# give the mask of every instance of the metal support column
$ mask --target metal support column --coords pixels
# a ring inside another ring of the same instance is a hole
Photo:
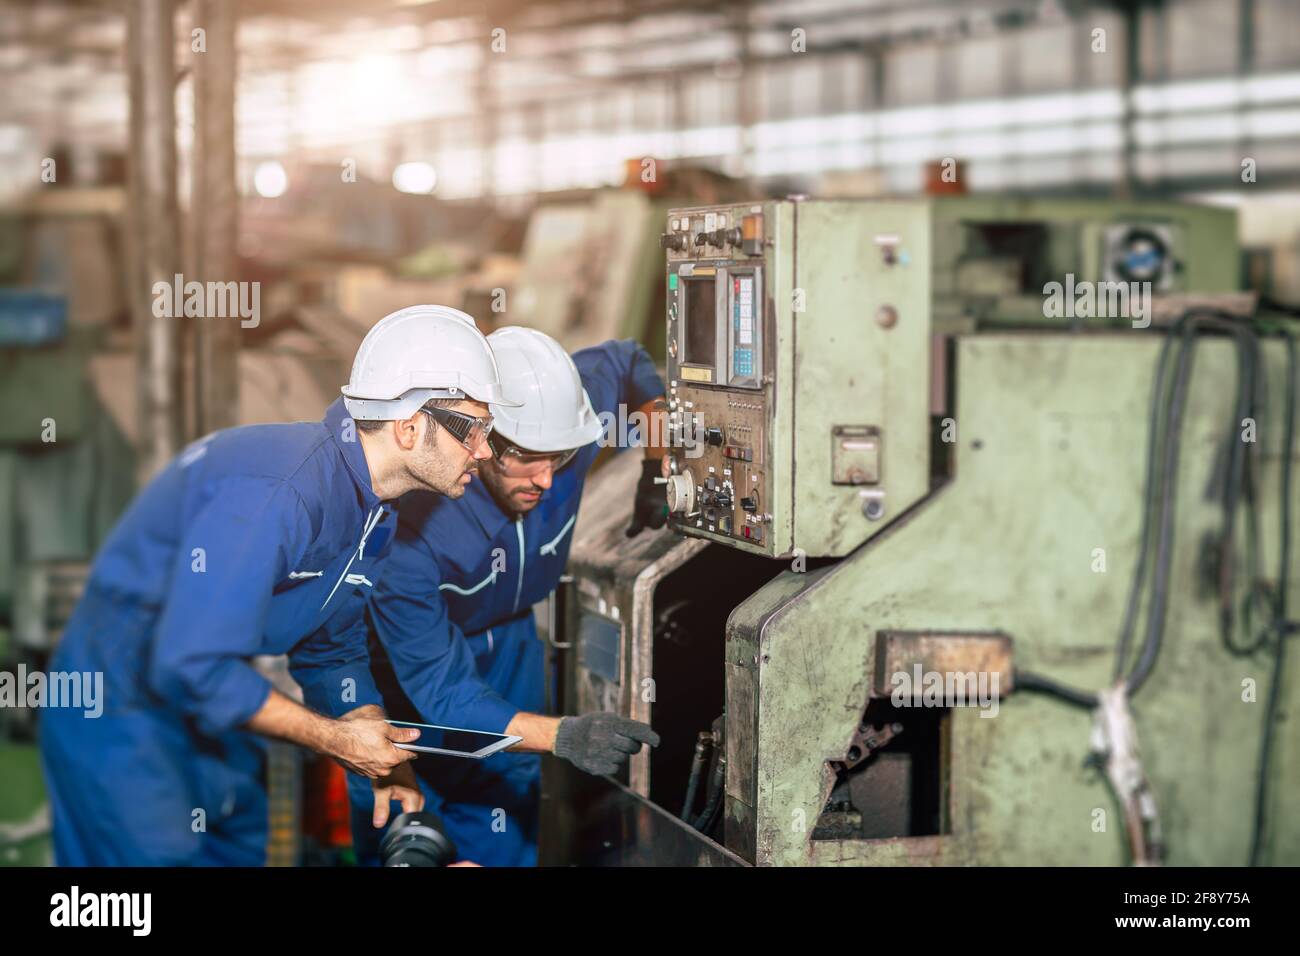
[[[175,82],[173,0],[135,0],[127,5],[127,69],[129,77],[130,117],[129,177],[131,231],[134,237],[129,292],[137,343],[138,381],[139,462],[143,478],[155,474],[178,452],[182,438],[181,366],[178,346],[181,319],[163,314],[171,310],[155,308],[154,285],[162,281],[170,289],[180,264],[180,224],[176,191],[177,173],[174,94]]]
[[[190,211],[196,280],[226,283],[239,280],[236,253],[238,205],[235,164],[236,10],[234,0],[195,0],[194,25],[206,31],[206,52],[193,54],[195,131],[192,161],[192,181]],[[241,325],[235,317],[200,319],[194,340],[194,399],[196,436],[237,424],[238,406],[238,337]]]

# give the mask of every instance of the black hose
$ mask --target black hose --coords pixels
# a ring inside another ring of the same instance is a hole
[[[695,829],[707,835],[710,831],[722,801],[725,779],[725,758],[720,747],[715,746],[713,755],[712,766],[707,792],[705,807],[691,824]]]
[[[695,747],[682,811],[679,815],[680,819],[689,823],[692,818],[697,793],[700,780],[707,762],[707,755],[713,736],[707,732],[700,732]]]
[[[1014,674],[1014,689],[1045,693],[1056,697],[1067,703],[1089,709],[1095,708],[1098,704],[1098,699],[1095,693],[1075,689],[1045,676],[1032,672],[1016,670]]]
[[[1116,682],[1123,676],[1144,590],[1146,571],[1146,557],[1150,549],[1151,531],[1151,515],[1155,508],[1156,481],[1155,476],[1157,464],[1164,435],[1160,413],[1165,406],[1165,384],[1176,331],[1180,329],[1184,318],[1172,325],[1164,338],[1157,364],[1157,371],[1152,391],[1148,422],[1148,435],[1146,465],[1144,480],[1144,500],[1138,557],[1117,648],[1114,678]]]
[[[1268,643],[1272,621],[1252,639],[1254,606],[1260,599],[1263,589],[1259,574],[1258,502],[1255,492],[1256,442],[1243,441],[1238,431],[1246,419],[1257,421],[1257,410],[1263,406],[1264,377],[1260,370],[1261,361],[1258,337],[1253,330],[1236,323],[1214,323],[1219,326],[1227,326],[1234,336],[1238,354],[1238,380],[1237,401],[1226,438],[1228,453],[1227,475],[1222,494],[1223,525],[1217,562],[1221,641],[1225,649],[1235,657],[1249,657]],[[1237,618],[1236,598],[1235,527],[1243,499],[1246,513],[1246,551],[1248,589],[1240,610],[1248,643],[1239,646],[1233,639]]]
[[[1182,328],[1178,364],[1170,396],[1169,418],[1166,427],[1160,509],[1159,537],[1157,541],[1156,564],[1144,643],[1138,661],[1126,680],[1127,695],[1133,697],[1152,672],[1162,643],[1168,599],[1168,588],[1172,562],[1175,501],[1176,497],[1182,421],[1195,346],[1195,322],[1189,321]]]
[[[1297,391],[1297,356],[1294,336],[1288,332],[1286,338],[1288,369],[1286,396],[1285,433],[1282,462],[1282,476],[1280,489],[1282,526],[1279,563],[1278,594],[1276,602],[1274,665],[1265,714],[1265,722],[1261,739],[1250,860],[1252,866],[1260,864],[1267,825],[1267,784],[1270,771],[1275,727],[1281,687],[1285,676],[1286,645],[1290,634],[1297,630],[1296,625],[1288,620],[1287,597],[1290,573],[1292,459],[1294,450]]]

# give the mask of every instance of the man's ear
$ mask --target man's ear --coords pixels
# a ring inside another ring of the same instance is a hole
[[[405,451],[411,451],[420,440],[418,418],[422,417],[418,412],[416,415],[406,419],[394,420],[392,424],[394,436],[397,446]]]

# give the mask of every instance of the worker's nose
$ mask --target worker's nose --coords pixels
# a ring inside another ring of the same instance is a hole
[[[473,459],[479,461],[487,460],[493,457],[493,453],[490,445],[487,441],[483,441],[472,454]]]
[[[533,483],[538,487],[544,490],[551,488],[553,477],[553,469],[548,465],[544,470],[532,477]]]

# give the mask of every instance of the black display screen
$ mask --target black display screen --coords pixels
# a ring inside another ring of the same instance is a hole
[[[716,362],[717,329],[716,306],[716,280],[712,277],[705,279],[686,279],[685,284],[685,339],[682,359],[683,363],[704,365],[712,368]]]
[[[405,721],[389,720],[390,724],[396,727],[410,727],[418,729],[421,733],[420,738],[412,742],[411,745],[471,755],[492,744],[501,741],[505,735],[464,729],[434,727]]]

